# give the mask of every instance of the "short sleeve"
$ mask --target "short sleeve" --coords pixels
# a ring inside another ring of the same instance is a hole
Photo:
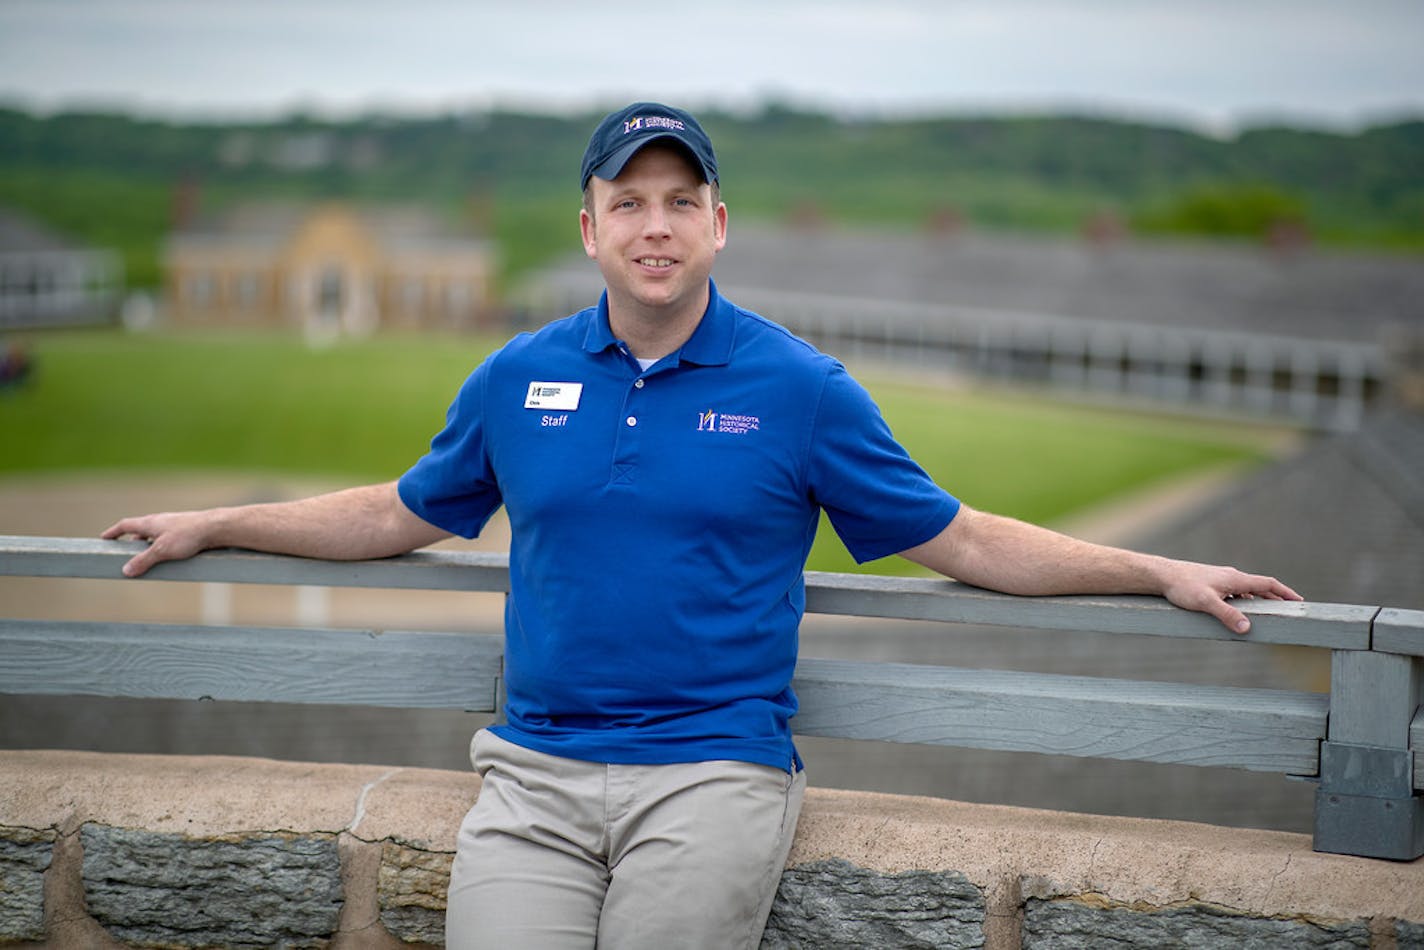
[[[463,384],[447,412],[445,426],[432,440],[429,451],[399,479],[398,488],[401,499],[411,511],[431,524],[466,538],[475,538],[503,500],[490,462],[488,447],[489,430],[485,399],[492,358],[480,365]]]
[[[838,364],[828,373],[816,415],[809,455],[808,486],[813,499],[825,510],[833,527],[858,564],[893,554],[928,541],[945,528],[957,514],[961,503],[934,482],[897,441],[870,394]]]

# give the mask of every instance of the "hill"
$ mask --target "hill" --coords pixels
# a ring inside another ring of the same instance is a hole
[[[1146,233],[1264,237],[1283,227],[1325,243],[1424,250],[1424,118],[1347,133],[1275,127],[1251,128],[1220,139],[1187,129],[1094,117],[951,117],[912,120],[839,118],[770,105],[750,117],[713,113],[702,116],[718,147],[725,195],[738,214],[804,223],[870,223],[911,228],[955,226],[1071,231],[1093,221]],[[552,116],[495,111],[424,118],[383,115],[335,122],[300,116],[258,124],[171,122],[112,114],[68,113],[44,116],[0,108],[0,202],[25,209],[77,239],[120,248],[133,285],[158,282],[158,250],[182,182],[210,209],[257,196],[423,202],[499,239],[507,279],[578,245],[572,219],[577,200],[573,170],[597,115]]]

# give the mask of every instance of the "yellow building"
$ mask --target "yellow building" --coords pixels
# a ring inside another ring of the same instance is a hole
[[[181,326],[298,328],[315,339],[367,334],[379,329],[465,329],[489,319],[493,308],[494,255],[488,242],[456,233],[427,210],[401,207],[359,208],[342,203],[316,206],[254,205],[236,208],[217,219],[173,232],[165,249],[167,309],[174,324]]]

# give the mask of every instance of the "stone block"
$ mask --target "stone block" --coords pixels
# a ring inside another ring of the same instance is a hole
[[[983,892],[960,873],[919,870],[883,873],[861,868],[839,858],[789,868],[783,874],[762,944],[763,950],[812,947],[982,948],[986,906]]]
[[[43,939],[44,934],[43,907],[43,876],[51,861],[55,837],[53,831],[0,826],[0,942]]]
[[[407,942],[418,941],[443,945],[445,913],[453,854],[416,849],[397,842],[386,841],[383,845],[377,888],[377,895],[381,922],[391,934]]]
[[[1397,950],[1424,950],[1424,923],[1407,921],[1397,921],[1395,926],[1396,946]]]
[[[1053,900],[1028,899],[1025,904],[1022,932],[1022,950],[1094,950],[1103,946],[1208,948],[1225,947],[1250,947],[1256,950],[1368,950],[1371,944],[1368,921],[1326,922],[1302,918],[1284,919],[1255,917],[1204,904],[1190,904],[1147,910],[1118,905],[1099,899],[1066,898]]]
[[[325,945],[336,929],[343,900],[337,842],[335,835],[253,834],[203,838],[89,824],[82,828],[84,894],[89,912],[107,931],[125,942],[173,947],[312,947]]]

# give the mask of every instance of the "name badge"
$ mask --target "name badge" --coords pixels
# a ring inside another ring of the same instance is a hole
[[[524,405],[525,409],[543,409],[565,411],[572,411],[578,409],[583,383],[533,381],[529,385]]]

